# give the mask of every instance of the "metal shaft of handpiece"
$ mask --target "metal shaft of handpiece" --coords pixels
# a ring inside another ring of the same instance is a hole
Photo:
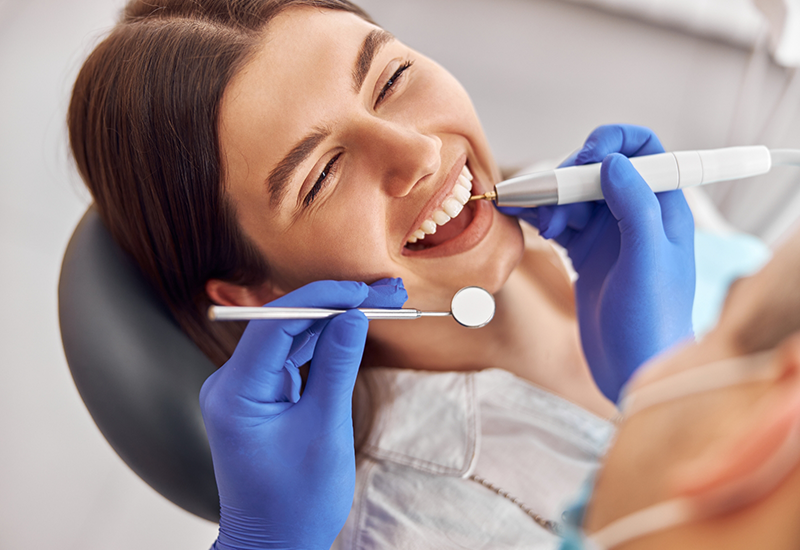
[[[470,197],[469,201],[482,200],[496,200],[497,196],[496,192],[492,191],[479,195],[478,195]]]
[[[214,321],[257,320],[327,319],[341,314],[348,310],[315,308],[291,307],[247,307],[211,306],[208,311],[208,318]],[[451,312],[426,312],[415,309],[392,309],[362,308],[358,309],[370,320],[393,320],[416,319],[422,317],[443,317],[450,316]]]

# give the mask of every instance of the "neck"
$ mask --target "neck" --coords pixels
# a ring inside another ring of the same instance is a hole
[[[449,318],[420,319],[411,323],[400,321],[386,321],[374,330],[371,326],[365,364],[436,371],[471,371],[492,368],[504,369],[557,394],[603,417],[613,416],[615,409],[599,392],[593,382],[581,348],[571,287],[563,267],[547,250],[528,250],[522,262],[511,274],[503,288],[495,294],[496,315],[490,324],[480,329],[470,329],[462,327]]]

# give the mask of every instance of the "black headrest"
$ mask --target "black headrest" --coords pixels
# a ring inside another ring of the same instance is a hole
[[[199,392],[204,380],[216,369],[211,362],[180,329],[166,307],[143,277],[139,269],[112,239],[95,209],[90,207],[74,232],[65,254],[59,284],[59,318],[65,354],[77,389],[99,429],[117,453],[141,478],[162,495],[185,510],[212,521],[219,520],[219,503],[210,452],[199,406]]]

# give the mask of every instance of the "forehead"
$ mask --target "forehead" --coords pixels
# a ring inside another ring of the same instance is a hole
[[[375,27],[353,13],[304,7],[286,9],[268,25],[253,56],[230,82],[222,100],[220,115],[220,136],[224,153],[228,155],[237,153],[248,159],[253,154],[263,157],[266,150],[274,151],[275,161],[284,150],[311,129],[336,116],[336,105],[355,93],[352,89],[352,72],[355,59],[365,36]],[[253,139],[256,135],[261,138],[255,149]]]
[[[317,77],[319,70],[333,63],[348,62],[341,76],[347,76],[354,57],[364,37],[375,27],[354,14],[348,12],[307,7],[295,7],[284,10],[269,23],[264,32],[254,56],[231,82],[230,87],[244,93],[248,82],[255,82],[268,85],[272,89],[307,83],[308,78],[316,79],[318,85],[325,85]]]

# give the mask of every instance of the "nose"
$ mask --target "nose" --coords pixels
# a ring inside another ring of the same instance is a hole
[[[441,139],[436,135],[426,133],[413,126],[396,122],[374,121],[362,136],[377,175],[387,194],[396,197],[404,196],[410,192],[418,182],[427,176],[436,174],[441,166]]]

